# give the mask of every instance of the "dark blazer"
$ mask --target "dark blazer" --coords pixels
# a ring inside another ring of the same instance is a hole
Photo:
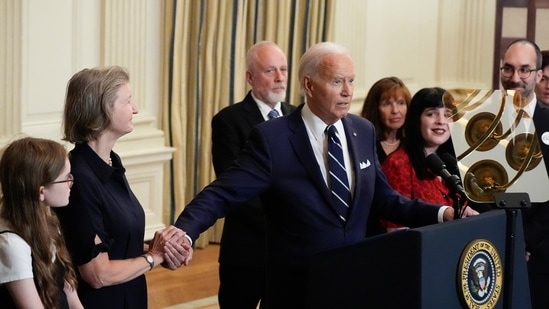
[[[549,308],[549,295],[547,291],[549,288],[549,283],[548,279],[549,273],[549,201],[546,202],[532,203],[531,208],[523,210],[523,224],[526,250],[531,253],[528,263],[529,283],[532,306],[533,309]],[[540,147],[548,176],[549,176],[549,146],[542,141],[542,134],[549,132],[549,107],[538,101],[535,110],[533,119]]]
[[[265,227],[264,216],[259,196],[247,202],[241,207],[225,217],[220,248],[219,262],[256,267],[264,267],[265,245]],[[265,121],[250,92],[248,92],[243,101],[226,107],[217,113],[213,118],[211,123],[212,129],[212,159],[215,172],[218,177],[230,167],[244,148],[250,132],[254,126]],[[281,107],[282,114],[286,115],[295,110],[295,106],[282,102]]]
[[[185,231],[193,239],[244,201],[261,194],[266,217],[267,261],[267,308],[283,308],[289,304],[296,304],[296,308],[304,308],[307,291],[307,265],[313,255],[326,250],[356,243],[365,239],[368,217],[372,211],[392,221],[411,227],[436,223],[439,207],[416,200],[410,200],[401,196],[389,186],[376,158],[375,135],[373,126],[367,119],[351,114],[342,119],[355,174],[355,188],[352,206],[346,224],[340,220],[332,202],[331,196],[313,152],[304,122],[301,115],[302,104],[297,110],[287,116],[261,123],[252,129],[247,145],[231,169],[224,173],[196,196],[185,208],[174,224]]]
[[[532,208],[523,212],[524,232],[527,249],[532,254],[528,263],[529,271],[533,272],[549,274],[549,202],[542,203],[532,203]],[[544,133],[549,132],[549,108],[538,101],[535,110],[533,120],[536,128],[536,132],[543,157],[548,176],[549,176],[549,145],[543,143],[541,137]]]

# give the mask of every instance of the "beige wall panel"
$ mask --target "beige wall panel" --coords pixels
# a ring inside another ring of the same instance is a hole
[[[442,1],[440,9],[437,46],[437,73],[436,80],[438,86],[448,89],[455,88],[476,88],[480,89],[491,88],[492,70],[494,52],[493,54],[496,0],[479,1],[473,0],[461,0],[459,1]]]
[[[507,7],[503,9],[502,24],[502,37],[509,38],[522,38],[526,37],[527,31],[527,8],[517,8]]]
[[[368,9],[368,1],[352,0],[346,0],[344,1],[335,1],[333,40],[347,48],[353,57],[356,75],[355,82],[355,88],[354,90],[352,112],[358,107],[365,98],[367,91],[367,73],[366,75],[367,59],[365,55],[367,47],[367,42],[364,38],[364,34],[367,30],[368,25],[365,13]]]
[[[362,103],[371,85],[380,78],[393,75],[402,78],[413,91],[417,90],[421,84],[432,84],[434,80],[436,45],[436,38],[438,1],[434,0],[411,1],[401,0],[374,0],[368,1],[356,0],[336,1],[336,11],[334,35],[335,41],[348,47],[355,61],[356,79],[352,112],[359,113],[362,107]]]
[[[71,60],[72,56],[72,44],[73,2],[69,0],[35,1],[24,1],[23,7],[22,60],[22,131],[28,134],[56,139],[60,139],[60,117],[62,110],[66,83],[72,72]]]
[[[348,47],[354,59],[357,77],[352,112],[359,113],[362,107],[362,103],[371,85],[380,78],[388,76],[399,76],[409,87],[412,94],[421,88],[435,86],[485,88],[490,87],[493,53],[493,39],[495,20],[495,0],[480,1],[470,0],[445,1],[431,0],[414,1],[400,0],[347,0],[336,2],[336,11],[334,35],[336,41]]]
[[[20,131],[21,71],[21,33],[22,29],[21,24],[22,11],[20,2],[8,0],[0,0],[0,33],[0,133],[0,145],[2,145],[10,139],[13,134]]]
[[[537,9],[536,16],[536,35],[535,40],[539,47],[543,50],[549,50],[549,9]]]

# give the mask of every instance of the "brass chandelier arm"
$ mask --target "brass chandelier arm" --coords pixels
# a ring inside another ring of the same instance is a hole
[[[503,96],[502,99],[498,112],[495,118],[490,125],[490,126],[476,142],[465,151],[461,154],[457,156],[457,161],[461,160],[467,156],[474,151],[481,145],[489,138],[491,137],[499,122],[503,114],[503,113],[505,106],[505,96]]]
[[[539,146],[536,133],[535,131],[533,132],[531,146],[525,158],[515,176],[506,184],[499,186],[498,189],[506,190],[508,188],[513,185],[524,172],[526,170],[535,154],[534,152],[537,146],[538,148]]]
[[[524,110],[522,109],[520,109],[515,118],[513,126],[510,127],[507,131],[500,135],[498,135],[494,133],[491,137],[492,138],[498,140],[504,139],[511,134],[511,133],[514,129],[518,125],[524,114]]]

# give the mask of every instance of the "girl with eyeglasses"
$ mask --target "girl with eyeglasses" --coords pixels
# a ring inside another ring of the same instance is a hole
[[[0,182],[2,193],[0,212],[0,303],[3,308],[83,308],[76,292],[77,279],[64,240],[59,228],[59,222],[55,214],[50,211],[50,207],[62,207],[67,205],[73,180],[70,170],[70,165],[65,148],[60,144],[50,140],[27,137],[15,141],[6,147],[0,160]]]

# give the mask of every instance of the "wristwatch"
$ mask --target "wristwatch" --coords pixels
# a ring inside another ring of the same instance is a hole
[[[141,256],[144,257],[147,262],[149,263],[150,269],[151,271],[154,267],[154,257],[153,259],[152,255],[148,254],[145,254]]]

